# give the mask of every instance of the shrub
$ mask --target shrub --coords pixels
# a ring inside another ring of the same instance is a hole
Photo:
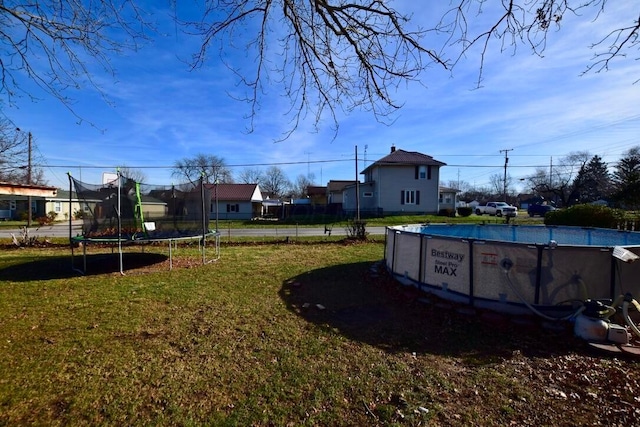
[[[466,217],[470,216],[473,212],[473,208],[469,207],[458,207],[457,210],[458,215],[463,216],[461,217]]]
[[[346,231],[348,238],[360,240],[365,240],[368,233],[366,231],[366,222],[359,220],[351,220],[347,222]]]
[[[451,208],[442,208],[444,209],[440,209],[438,215],[441,216],[451,217],[455,217],[455,210]]]
[[[569,208],[547,212],[544,218],[545,225],[560,225],[605,228],[617,228],[619,223],[624,220],[624,211],[603,206],[587,204],[582,204],[573,206]]]
[[[37,220],[40,226],[52,224],[55,220],[57,216],[57,213],[53,211],[50,211],[46,216],[42,217],[38,217]]]

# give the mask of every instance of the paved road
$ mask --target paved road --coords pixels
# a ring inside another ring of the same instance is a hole
[[[271,227],[269,228],[255,228],[227,229],[221,228],[220,232],[222,237],[284,237],[321,236],[326,235],[324,227],[316,227],[312,228],[306,227]],[[69,227],[68,223],[58,223],[58,224],[46,226],[29,228],[29,235],[41,237],[69,237]],[[10,238],[13,233],[19,238],[21,230],[7,229],[0,229],[0,238]],[[345,236],[347,233],[345,227],[334,226],[331,232],[331,236]],[[367,232],[372,235],[384,235],[385,227],[367,227]],[[80,233],[81,229],[81,222],[75,222],[72,227],[72,235],[76,235]]]

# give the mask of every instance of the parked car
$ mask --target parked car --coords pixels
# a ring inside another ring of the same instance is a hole
[[[488,202],[484,205],[478,205],[475,210],[475,213],[478,215],[489,214],[487,215],[502,217],[502,216],[511,217],[517,217],[517,208],[508,204],[505,202]]]
[[[555,210],[555,207],[552,206],[547,204],[530,204],[527,209],[528,214],[531,218],[537,215],[543,217],[545,216],[547,212]]]

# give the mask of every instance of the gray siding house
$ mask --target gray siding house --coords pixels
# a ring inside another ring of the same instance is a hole
[[[361,173],[364,177],[364,182],[358,185],[360,213],[388,214],[437,214],[440,208],[439,199],[439,170],[445,163],[436,160],[432,157],[421,153],[405,151],[392,146],[390,154],[369,165]],[[350,185],[343,190],[343,207],[345,211],[352,212],[356,210],[356,185]]]

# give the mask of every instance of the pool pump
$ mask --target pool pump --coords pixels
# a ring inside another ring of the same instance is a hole
[[[575,319],[574,331],[575,335],[589,342],[622,344],[625,345],[629,343],[629,333],[625,327],[610,322],[609,317],[613,315],[616,311],[614,308],[596,300],[588,300],[584,302],[584,309]]]

